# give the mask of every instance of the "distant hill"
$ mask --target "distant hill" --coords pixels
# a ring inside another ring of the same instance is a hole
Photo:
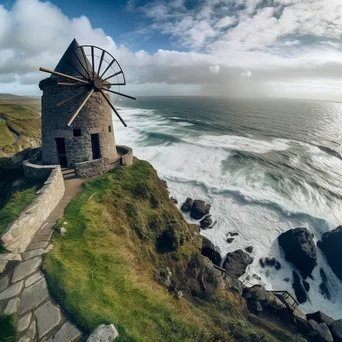
[[[41,125],[40,110],[41,112],[40,97],[35,97],[21,96],[9,94],[0,94],[0,155],[9,155],[29,147],[37,147],[40,143],[41,129]]]

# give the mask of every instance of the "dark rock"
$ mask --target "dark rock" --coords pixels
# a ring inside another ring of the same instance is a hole
[[[301,273],[304,278],[310,275],[317,264],[317,250],[315,244],[313,240],[313,234],[309,232],[307,228],[294,228],[296,229],[291,229],[286,232],[281,234],[278,238],[279,245],[283,250],[285,254],[285,258],[294,265]]]
[[[308,291],[309,293],[310,287],[310,285],[307,281],[303,280],[303,282],[302,282],[304,287],[307,293]]]
[[[245,251],[249,252],[247,253],[252,253],[254,248],[252,247],[254,246],[249,246],[245,248]]]
[[[165,269],[161,268],[155,270],[154,273],[155,278],[158,283],[167,287],[171,287],[170,286],[172,282],[172,274],[168,266]]]
[[[176,198],[172,197],[170,198],[171,200],[174,204],[178,204],[178,200]]]
[[[295,292],[296,297],[298,302],[301,304],[305,302],[306,302],[307,298],[306,292],[302,286],[300,276],[295,272],[293,272],[293,283],[292,285]]]
[[[312,330],[316,331],[317,329],[318,323],[314,320],[310,319],[309,321],[308,319],[308,324],[309,324]]]
[[[289,282],[291,280],[289,279],[291,278],[287,277],[283,279],[284,281]]]
[[[262,258],[260,258],[259,261],[260,266],[263,268],[265,267],[265,260]]]
[[[331,300],[331,295],[329,290],[326,284],[322,282],[319,286],[320,293],[326,298],[326,299]]]
[[[335,342],[342,342],[342,319],[334,321],[331,325],[330,328],[330,330],[331,332]]]
[[[231,236],[237,236],[240,234],[237,232],[229,232],[228,234]]]
[[[326,326],[331,326],[334,321],[333,319],[322,312],[321,311],[317,311],[317,312],[309,314],[306,315],[307,320],[313,320],[317,322],[318,323],[324,323],[328,325]]]
[[[180,237],[172,226],[159,234],[156,241],[156,247],[158,252],[160,253],[164,253],[173,251],[177,249],[181,244]]]
[[[203,218],[205,215],[209,214],[209,213],[211,206],[203,201],[201,200],[195,200],[192,205],[190,213],[191,218],[196,219],[198,220]]]
[[[276,260],[273,256],[273,258],[270,258],[266,257],[265,261],[266,265],[271,267],[274,266],[275,266]]]
[[[208,215],[204,217],[200,222],[200,228],[204,229],[208,228],[212,225],[213,221],[211,218],[211,215]]]
[[[263,309],[259,301],[252,301],[250,304],[250,308],[252,312],[262,312],[263,310]]]
[[[240,249],[233,252],[228,253],[222,267],[226,269],[228,274],[232,277],[236,277],[237,278],[244,274],[248,265],[249,265],[253,262],[253,258],[249,256],[250,255]]]
[[[234,241],[234,238],[227,238],[226,242],[227,240],[227,243],[232,243],[230,242]]]
[[[325,342],[334,342],[332,335],[328,327],[325,323],[319,323],[316,329],[317,332],[320,338],[320,341]]]
[[[162,184],[164,185],[165,189],[168,189],[168,185],[166,181],[165,180],[161,180]]]
[[[305,336],[309,335],[313,330],[311,325],[308,322],[308,321],[302,318],[297,316],[297,318],[296,316],[294,322],[299,330],[297,331]]]
[[[328,263],[338,278],[342,281],[342,247],[341,249],[342,243],[342,226],[338,226],[335,230],[326,233],[322,235],[322,240],[318,242],[318,246],[323,252],[327,259]]]
[[[187,198],[186,200],[181,207],[181,211],[185,212],[189,212],[191,210],[193,203],[194,202],[192,198]]]
[[[275,267],[276,270],[280,270],[282,266],[280,262],[276,260]]]
[[[243,293],[243,297],[248,300],[261,302],[262,303],[266,303],[268,300],[269,296],[269,292],[261,285],[255,285],[249,288],[244,288]]]
[[[220,266],[222,261],[222,259],[218,248],[208,239],[204,237],[202,237],[202,245],[201,254],[204,256],[208,257],[215,265]]]
[[[253,278],[260,281],[262,280],[262,278],[256,274],[253,274]]]

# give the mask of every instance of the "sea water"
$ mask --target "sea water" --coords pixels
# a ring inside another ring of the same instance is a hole
[[[342,104],[325,102],[285,99],[235,100],[219,98],[185,97],[145,97],[135,101],[117,101],[116,106],[129,127],[124,128],[118,120],[114,119],[116,143],[132,147],[136,157],[149,161],[161,177],[167,181],[171,195],[179,200],[179,207],[187,197],[205,200],[212,205],[211,213],[217,224],[212,228],[200,232],[219,247],[223,258],[227,252],[253,245],[254,262],[249,266],[245,275],[240,278],[246,285],[263,284],[269,290],[287,290],[293,294],[292,283],[285,280],[292,277],[292,268],[285,260],[277,242],[278,235],[291,228],[306,227],[314,234],[316,243],[323,233],[333,229],[342,222]],[[313,272],[313,279],[308,278],[310,289],[307,302],[301,305],[302,309],[308,312],[320,310],[337,319],[342,317],[342,283],[334,274],[318,248],[318,265]],[[328,285],[331,295],[331,300],[326,299],[319,291],[321,280],[319,270],[322,266],[329,278]],[[274,268],[261,268],[259,258],[274,257],[283,265],[279,272]],[[239,232],[231,244],[226,241],[228,232]],[[186,214],[187,220],[192,221]]]

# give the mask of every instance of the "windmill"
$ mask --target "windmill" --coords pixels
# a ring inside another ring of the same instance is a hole
[[[122,69],[118,62],[108,51],[93,45],[86,45],[80,46],[74,38],[54,70],[41,67],[41,71],[51,74],[51,76],[41,81],[39,85],[43,91],[42,102],[42,159],[44,164],[59,164],[70,167],[84,166],[97,168],[115,162],[119,157],[115,143],[111,109],[115,113],[123,125],[127,126],[110,99],[110,94],[136,100],[135,98],[120,91],[120,86],[126,85],[126,80]]]

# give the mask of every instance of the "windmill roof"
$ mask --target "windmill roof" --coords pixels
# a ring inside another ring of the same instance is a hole
[[[81,48],[75,38],[73,40],[65,52],[57,65],[54,70],[54,71],[66,74],[72,76],[81,78],[83,74],[85,78],[89,78],[84,68],[91,74],[92,67],[87,58],[82,52]]]

